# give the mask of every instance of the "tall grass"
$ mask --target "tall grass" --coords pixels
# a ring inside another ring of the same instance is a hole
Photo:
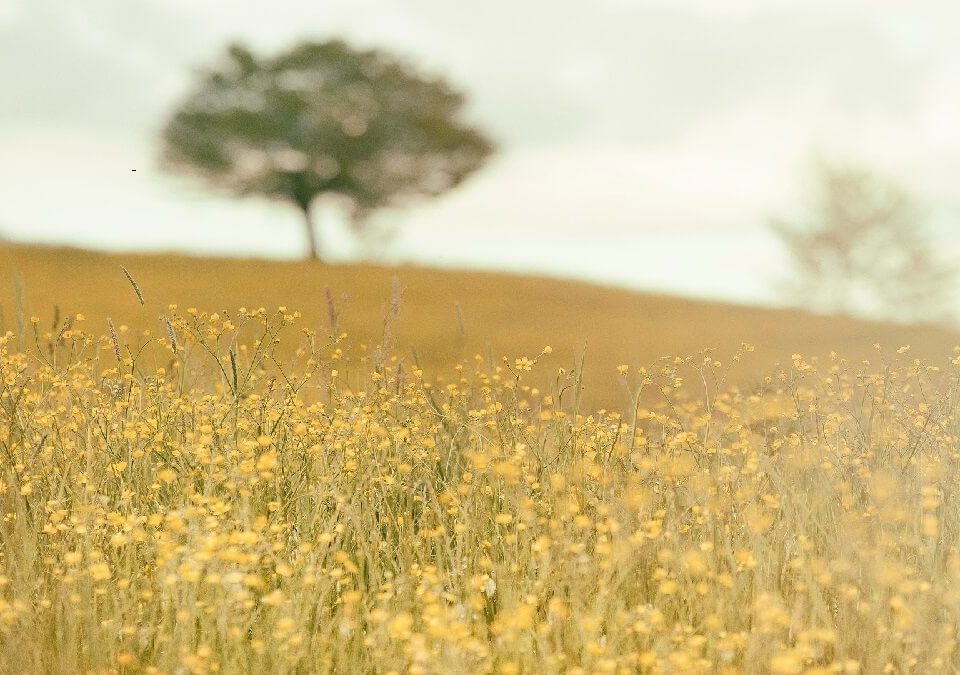
[[[960,668],[959,359],[938,368],[882,351],[870,363],[808,362],[799,356],[748,391],[723,382],[725,366],[708,353],[614,372],[630,395],[624,413],[580,410],[580,371],[560,371],[548,392],[527,384],[539,357],[494,362],[478,357],[459,366],[448,380],[433,383],[383,345],[367,347],[298,327],[298,315],[285,309],[212,314],[171,307],[153,336],[115,325],[89,333],[81,316],[46,333],[35,320],[0,342],[0,672],[313,673],[935,672]],[[275,359],[281,340],[298,344],[293,361]]]
[[[528,382],[549,390],[550,374],[587,346],[582,400],[590,409],[628,407],[614,372],[619,364],[649,364],[666,354],[690,355],[709,345],[725,355],[734,354],[743,340],[756,345],[756,352],[729,373],[736,382],[764,374],[773,364],[796,352],[823,357],[836,350],[854,361],[872,357],[870,346],[874,341],[893,346],[910,343],[915,355],[938,360],[960,342],[960,333],[923,326],[899,326],[812,315],[797,311],[743,307],[645,294],[568,281],[453,270],[359,265],[318,265],[305,262],[203,258],[173,255],[112,255],[72,249],[19,246],[0,243],[0,293],[0,335],[9,330],[25,335],[18,325],[37,314],[48,327],[59,304],[63,317],[82,311],[100,333],[107,318],[129,325],[128,337],[146,329],[165,332],[156,322],[171,302],[207,309],[288,305],[303,311],[303,326],[336,325],[336,332],[349,332],[351,344],[379,346],[393,276],[399,275],[403,283],[403,310],[392,329],[400,355],[410,355],[412,346],[427,379],[448,374],[454,364],[477,353],[514,356],[536,353],[547,343],[555,349],[552,357],[544,360]],[[285,338],[276,356],[285,362],[293,358],[299,339]],[[132,287],[120,266],[138,283]]]

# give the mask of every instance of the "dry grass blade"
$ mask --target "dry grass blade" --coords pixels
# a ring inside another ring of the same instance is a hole
[[[108,318],[107,322],[109,334],[109,338],[112,346],[115,357],[118,363],[122,363],[122,356],[119,336],[112,319]]]
[[[176,332],[170,319],[166,317],[162,317],[166,331],[170,347],[173,352],[176,353],[178,349],[178,344]]]
[[[138,284],[126,267],[121,265],[121,269],[127,280],[133,289],[141,306],[145,304],[144,296]]]

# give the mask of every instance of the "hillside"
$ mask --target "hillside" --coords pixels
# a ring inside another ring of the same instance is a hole
[[[538,368],[545,378],[561,367],[570,367],[586,345],[586,388],[590,405],[622,407],[626,399],[618,384],[615,370],[619,364],[648,365],[666,355],[693,355],[705,348],[715,349],[715,356],[726,363],[744,341],[757,347],[732,378],[748,384],[797,352],[811,357],[835,351],[854,360],[874,355],[873,343],[880,343],[890,350],[910,343],[913,354],[943,361],[960,340],[956,333],[933,327],[914,328],[817,316],[790,310],[770,310],[639,293],[577,282],[489,273],[450,271],[411,267],[390,268],[372,265],[331,265],[246,259],[205,258],[177,255],[107,254],[82,250],[0,244],[0,303],[4,330],[15,330],[18,285],[22,287],[24,316],[40,316],[42,327],[49,327],[55,314],[84,313],[90,329],[100,332],[107,317],[133,328],[159,330],[158,318],[170,303],[210,311],[235,310],[238,306],[275,308],[281,305],[304,312],[303,324],[329,333],[326,288],[330,289],[341,315],[340,329],[349,333],[355,342],[380,343],[395,275],[403,289],[401,313],[392,329],[400,355],[416,356],[429,374],[453,374],[452,365],[480,353],[485,358],[536,356],[548,344],[554,349]],[[119,266],[124,265],[141,286],[147,303],[141,307]]]

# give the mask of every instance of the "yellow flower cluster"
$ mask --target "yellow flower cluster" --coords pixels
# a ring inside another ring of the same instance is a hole
[[[745,673],[856,673],[949,671],[960,668],[960,361],[935,368],[918,361],[850,365],[835,357],[822,362],[797,355],[750,390],[724,383],[721,362],[704,355],[616,369],[630,396],[623,412],[580,410],[579,373],[563,371],[547,393],[528,383],[537,358],[461,364],[449,381],[428,382],[417,366],[307,329],[290,336],[297,312],[244,309],[213,314],[171,307],[157,336],[113,329],[98,337],[71,325],[57,334],[40,334],[22,351],[8,333],[0,346],[0,672],[26,672]],[[280,363],[273,354],[279,340],[302,339],[295,363]]]

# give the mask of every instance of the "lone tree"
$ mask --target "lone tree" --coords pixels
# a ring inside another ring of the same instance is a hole
[[[492,143],[480,132],[457,119],[466,98],[443,80],[418,74],[396,58],[378,50],[355,50],[340,40],[302,43],[288,52],[272,58],[259,57],[240,44],[231,45],[222,64],[204,75],[198,88],[183,102],[162,131],[162,163],[167,167],[199,175],[214,186],[237,195],[261,195],[293,203],[303,214],[311,259],[320,256],[311,213],[319,196],[338,195],[345,204],[352,227],[359,233],[366,229],[369,214],[376,209],[403,204],[417,197],[436,196],[454,187],[481,166],[494,149]]]
[[[794,259],[794,276],[784,287],[789,296],[817,310],[830,313],[863,314],[877,318],[942,323],[952,318],[952,284],[956,272],[941,261],[922,228],[922,213],[911,195],[900,185],[860,168],[819,162],[814,169],[815,187],[806,219],[796,223],[774,220],[770,225]]]

